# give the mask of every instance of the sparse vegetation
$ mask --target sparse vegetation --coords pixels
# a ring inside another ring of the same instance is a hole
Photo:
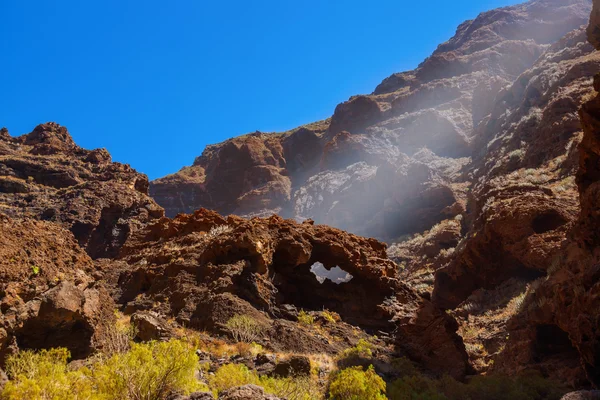
[[[130,319],[119,312],[115,311],[115,321],[105,320],[100,322],[101,330],[100,328],[101,336],[94,338],[96,348],[100,349],[100,354],[105,357],[109,357],[119,353],[123,353],[127,351],[131,348],[131,343],[136,334],[136,330],[130,322]]]
[[[11,379],[6,385],[0,398],[8,400],[37,399],[67,399],[71,400],[88,399],[161,400],[171,393],[189,393],[204,387],[195,377],[197,366],[197,359],[192,348],[177,339],[167,342],[150,342],[146,344],[133,344],[131,349],[124,353],[114,355],[108,359],[98,358],[91,360],[89,366],[73,370],[66,365],[70,355],[66,349],[43,350],[39,352],[22,351],[8,358],[6,370]]]
[[[335,323],[341,320],[340,316],[336,313],[328,310],[323,310],[321,313],[321,314],[326,321],[330,323]]]
[[[303,310],[301,310],[298,315],[298,321],[300,324],[309,326],[314,324],[314,317],[308,313]]]
[[[263,387],[266,393],[271,394],[291,400],[310,400],[322,398],[319,385],[313,377],[293,377],[281,378],[264,376],[260,376],[255,372],[248,369],[245,365],[235,364],[226,364],[219,368],[213,376],[209,377],[209,385],[213,392],[217,394],[230,388],[247,384],[255,384]]]
[[[508,155],[508,156],[511,161],[516,160],[514,161],[520,160],[524,157],[525,153],[526,152],[522,149],[518,149],[511,151]]]
[[[251,343],[256,341],[259,339],[265,328],[263,324],[251,316],[238,314],[229,319],[225,325],[225,326],[235,340],[241,342]]]
[[[338,400],[385,400],[386,383],[376,373],[372,365],[365,370],[360,366],[346,368],[340,371],[335,375],[330,384],[329,394],[331,399]]]

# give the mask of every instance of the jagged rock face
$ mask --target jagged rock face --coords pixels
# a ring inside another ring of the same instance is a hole
[[[598,238],[598,189],[600,182],[600,168],[597,162],[600,154],[599,138],[600,126],[600,98],[595,92],[592,97],[584,103],[579,113],[584,134],[579,149],[579,166],[577,178],[581,204],[581,212],[562,251],[558,263],[545,280],[541,281],[536,289],[529,292],[520,315],[510,322],[511,339],[508,343],[506,353],[502,359],[504,368],[521,368],[534,360],[551,368],[569,372],[568,367],[571,362],[571,382],[580,377],[583,370],[586,380],[596,387],[600,386],[600,315],[598,311],[600,304],[600,242]],[[600,2],[595,0],[587,33],[590,42],[600,51],[600,33],[598,29],[600,22]],[[596,71],[589,71],[595,73],[593,87],[599,90],[600,74]]]
[[[486,358],[497,372],[513,373],[533,367],[552,377],[575,387],[600,384],[599,360],[598,303],[597,215],[598,147],[594,142],[600,127],[600,102],[593,94],[591,77],[600,72],[600,55],[586,43],[584,30],[579,29],[568,34],[547,49],[535,64],[510,86],[500,91],[491,112],[479,125],[472,170],[473,182],[466,221],[469,231],[443,266],[437,269],[432,297],[434,303],[443,308],[456,309],[455,317],[466,326],[459,331],[466,341],[472,340],[474,329],[485,331],[469,352],[473,363]],[[588,34],[594,44],[594,10]],[[583,101],[580,121],[574,112]]]
[[[289,304],[309,311],[327,309],[337,312],[343,321],[373,332],[396,332],[399,348],[431,370],[460,377],[466,372],[466,354],[455,331],[457,327],[454,320],[397,280],[397,265],[387,258],[385,245],[373,239],[366,239],[329,227],[306,222],[301,224],[275,216],[266,219],[256,218],[249,220],[231,216],[226,219],[213,212],[202,209],[191,215],[181,215],[172,220],[164,218],[133,235],[122,248],[121,257],[129,266],[119,276],[115,298],[129,310],[150,309],[174,316],[179,323],[199,329],[220,332],[227,320],[237,314],[250,315],[270,326],[271,345],[299,351],[329,351],[336,343],[324,344],[296,329],[294,335],[280,331]],[[310,269],[317,264],[329,270],[338,268],[351,275],[351,279],[337,284],[327,279],[321,282]]]
[[[59,222],[72,231],[79,243],[93,258],[114,256],[132,231],[147,222],[162,216],[164,211],[148,195],[148,181],[146,176],[138,173],[127,165],[111,162],[111,157],[105,149],[88,151],[77,146],[65,128],[53,123],[47,123],[36,127],[31,133],[13,139],[5,129],[0,137],[0,202],[3,212],[13,217],[32,217],[38,219]]]
[[[67,347],[74,358],[81,358],[90,354],[103,335],[102,322],[110,322],[114,317],[113,311],[115,307],[107,291],[94,284],[94,267],[91,259],[79,246],[71,233],[55,223],[30,220],[19,220],[0,215],[0,309],[2,313],[0,320],[0,362],[4,363],[6,355],[19,349],[41,349],[55,347]]]
[[[552,69],[552,65],[567,59],[573,61],[591,51],[577,37],[554,44],[563,36],[587,22],[590,9],[590,0],[539,0],[487,12],[459,26],[454,37],[442,45],[415,70],[393,75],[382,82],[371,95],[356,96],[337,106],[331,119],[281,134],[250,134],[207,148],[192,166],[151,183],[150,193],[170,216],[204,207],[227,214],[267,216],[273,213],[302,220],[309,218],[357,233],[391,241],[404,234],[420,232],[436,223],[464,212],[467,201],[465,169],[478,169],[482,163],[469,164],[471,156],[475,161],[492,136],[500,132],[500,123],[515,124],[514,120],[500,113],[508,110],[514,115],[551,107],[548,124],[553,129],[548,136],[540,131],[531,140],[539,140],[542,146],[531,146],[529,157],[543,159],[564,154],[564,144],[580,127],[573,113],[577,107],[575,95],[565,94],[550,105],[543,91],[554,91],[577,80],[566,71]],[[596,67],[596,60],[590,60],[587,73]],[[562,137],[559,141],[552,140],[560,130]],[[586,74],[578,61],[580,77]],[[561,68],[569,70],[569,63],[561,63]],[[551,73],[563,75],[558,82]],[[521,143],[515,135],[514,144]]]

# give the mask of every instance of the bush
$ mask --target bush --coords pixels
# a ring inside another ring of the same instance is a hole
[[[106,394],[109,398],[122,399],[148,400],[161,399],[172,393],[181,393],[186,394],[202,388],[201,384],[196,380],[195,375],[198,365],[198,360],[192,348],[184,342],[177,340],[172,340],[168,342],[150,342],[143,344],[133,344],[131,350],[122,354],[117,354],[95,366],[91,375],[100,393]]]
[[[304,376],[298,377],[277,378],[273,377],[261,376],[259,384],[264,388],[266,393],[275,395],[275,396],[289,400],[315,400],[323,397],[321,389],[318,383],[311,377]]]
[[[214,375],[209,377],[209,387],[217,394],[225,390],[238,386],[249,384],[258,384],[258,378],[257,374],[249,370],[245,365],[235,364],[227,364],[222,366],[216,371]]]
[[[388,398],[391,400],[447,400],[447,398],[440,390],[436,381],[419,375],[412,376],[406,376],[393,382],[393,383],[388,386]],[[466,400],[465,398],[460,400]]]
[[[1,395],[2,399],[12,400],[33,399],[58,399],[75,400],[92,398],[93,391],[91,382],[82,371],[69,371],[67,367],[67,361],[70,356],[68,349],[62,349],[43,350],[38,353],[31,351],[22,351],[17,354],[8,357],[6,365],[6,371],[11,380],[7,382]]]
[[[337,313],[327,310],[324,310],[321,314],[325,320],[329,322],[334,324],[342,319],[340,317]]]
[[[369,366],[365,372],[362,367],[352,367],[339,371],[331,382],[329,390],[329,394],[332,399],[339,400],[385,400],[386,396],[384,394],[386,389],[386,385],[382,378],[375,373],[373,366]]]
[[[373,345],[364,339],[360,339],[354,347],[348,348],[343,351],[340,358],[343,359],[358,359],[360,358],[365,359],[369,359],[373,357],[372,351]]]
[[[8,400],[39,399],[57,400],[61,399],[76,400],[82,399],[91,400],[117,399],[130,400],[162,400],[172,393],[185,394],[205,388],[195,377],[198,361],[193,349],[181,341],[174,340],[167,342],[151,342],[144,344],[133,344],[128,352],[114,355],[108,359],[98,358],[89,367],[76,370],[69,370],[67,363],[69,352],[65,349],[44,350],[37,353],[30,351],[23,351],[7,359],[7,371],[11,379],[4,388],[1,397]]]
[[[127,351],[131,348],[131,344],[137,333],[136,329],[131,323],[128,317],[124,317],[120,312],[116,311],[114,312],[115,319],[104,319],[99,324],[101,334],[94,338],[94,347],[96,347],[104,357],[110,357],[118,353],[123,353]]]
[[[249,370],[245,365],[235,364],[226,364],[218,369],[213,376],[209,376],[209,386],[216,395],[230,388],[247,384],[255,384],[263,387],[266,393],[291,400],[310,400],[317,399],[321,397],[318,383],[314,382],[313,377],[291,377],[283,378],[260,376],[254,371]]]
[[[263,332],[264,330],[264,326],[254,318],[250,316],[237,314],[228,320],[225,326],[236,341],[250,343],[258,340]]]
[[[300,324],[307,325],[313,325],[314,323],[314,317],[303,310],[301,310],[297,317]]]

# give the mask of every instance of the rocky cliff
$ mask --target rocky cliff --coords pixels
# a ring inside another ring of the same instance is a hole
[[[597,320],[595,298],[594,226],[594,188],[597,151],[592,132],[596,129],[593,76],[600,72],[600,56],[593,47],[598,43],[597,8],[585,33],[592,2],[539,0],[487,12],[459,26],[455,36],[441,46],[415,70],[389,76],[369,95],[356,96],[338,106],[330,119],[283,133],[254,133],[208,147],[191,167],[151,183],[149,191],[170,216],[203,206],[228,214],[255,216],[277,214],[302,221],[306,218],[393,243],[388,253],[400,266],[398,277],[413,290],[456,319],[473,369],[479,372],[514,372],[532,368],[574,386],[597,382]]]
[[[150,193],[170,216],[204,207],[226,214],[247,216],[276,214],[301,220],[308,218],[356,233],[392,241],[400,236],[424,231],[439,222],[465,212],[473,178],[470,173],[477,170],[483,177],[482,156],[489,162],[491,154],[481,154],[492,138],[507,129],[522,130],[514,124],[533,125],[550,104],[542,91],[555,90],[579,78],[568,75],[568,62],[591,52],[582,36],[560,39],[587,22],[591,3],[585,0],[554,1],[539,0],[484,13],[458,27],[455,36],[441,46],[415,70],[392,75],[384,80],[371,95],[356,96],[337,106],[330,119],[278,134],[253,133],[208,147],[193,164],[177,173],[150,183]],[[552,124],[555,134],[538,134],[545,143],[528,150],[520,143],[537,137],[514,139],[506,147],[497,142],[494,150],[496,159],[511,157],[511,171],[525,166],[519,162],[527,150],[527,162],[533,167],[565,153],[564,147],[580,129],[576,115],[577,99],[552,103],[554,119],[542,122]],[[562,69],[542,72],[559,61],[563,61]],[[568,167],[572,172],[575,164],[572,156]],[[562,137],[554,139],[563,128]],[[593,69],[594,60],[587,67]]]
[[[83,359],[112,345],[116,308],[134,325],[136,342],[197,334],[204,349],[218,340],[236,338],[228,324],[235,316],[246,316],[261,329],[252,339],[271,352],[335,357],[341,369],[349,346],[370,342],[367,359],[389,383],[404,376],[397,357],[408,357],[427,378],[415,378],[419,386],[446,375],[461,379],[470,374],[517,374],[531,369],[573,388],[600,387],[599,277],[600,97],[600,5],[581,0],[538,0],[485,13],[461,25],[452,39],[442,45],[414,71],[395,74],[383,81],[371,95],[357,96],[339,105],[330,119],[283,133],[254,133],[211,146],[190,167],[149,184],[147,178],[126,165],[112,162],[106,150],[84,150],[75,144],[65,128],[49,122],[18,138],[0,130],[0,365],[18,350],[67,347],[75,359]],[[198,352],[215,364],[244,363],[257,371],[271,362],[267,353],[259,357],[208,355]],[[438,390],[446,392],[453,381],[443,378]],[[361,237],[356,232],[388,240],[390,247],[378,239]],[[333,370],[319,370],[319,379]],[[300,356],[299,364],[312,366]]]

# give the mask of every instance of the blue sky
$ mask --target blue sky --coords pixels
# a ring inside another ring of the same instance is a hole
[[[0,2],[2,73],[0,80],[0,126],[6,126],[13,135],[28,133],[38,122],[55,121],[67,127],[79,145],[88,148],[107,147],[115,161],[126,162],[152,179],[172,173],[189,164],[209,144],[252,131],[281,131],[331,116],[336,105],[354,94],[370,93],[381,80],[393,73],[414,68],[442,42],[451,37],[459,23],[489,9],[519,3],[511,0],[416,1],[302,0],[208,1],[204,0],[146,1],[113,0],[93,1],[69,0],[49,1],[7,0]]]

